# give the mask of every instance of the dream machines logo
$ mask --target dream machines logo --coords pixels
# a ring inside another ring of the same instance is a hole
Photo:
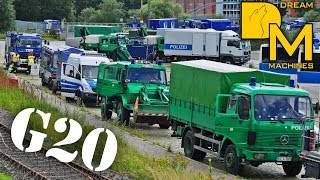
[[[313,51],[313,29],[312,24],[305,24],[291,45],[288,40],[284,35],[280,28],[281,26],[281,16],[279,11],[277,7],[271,3],[265,2],[241,2],[241,33],[242,39],[269,39],[270,59],[269,67],[279,68],[283,68],[284,63],[276,63],[277,57],[277,42],[280,42],[283,47],[288,54],[292,56],[299,47],[304,39],[304,58],[307,63],[303,64],[293,63],[285,65],[286,67],[291,66],[292,68],[296,68],[313,69],[312,57]],[[285,7],[290,7],[297,8],[297,4],[291,5],[293,4],[285,4]],[[298,6],[301,8],[308,8],[313,6],[309,5]],[[282,3],[280,7],[284,7]]]
[[[117,150],[117,141],[115,136],[110,130],[102,128],[98,128],[91,131],[86,137],[83,143],[81,155],[84,163],[90,170],[99,171],[105,170],[111,166],[116,156]],[[38,114],[42,118],[38,121],[42,121],[44,130],[48,128],[49,123],[51,114],[49,113],[45,113],[40,110],[36,110],[33,108],[29,108],[20,112],[15,118],[12,124],[11,131],[11,135],[12,141],[16,147],[22,151],[27,152],[36,152],[41,150],[45,139],[47,136],[47,134],[32,130],[28,130],[31,135],[30,146],[26,148],[23,145],[28,124],[31,114],[34,113]],[[59,142],[53,144],[53,147],[46,152],[46,157],[53,157],[57,159],[62,162],[71,162],[76,158],[78,154],[78,150],[73,152],[69,152],[58,147],[66,145],[75,143],[81,139],[82,135],[82,128],[80,124],[76,121],[72,119],[64,118],[60,118],[54,123],[54,128],[57,133],[62,133],[69,129],[67,137]],[[92,165],[92,161],[99,137],[103,133],[107,133],[107,139],[101,159],[99,166],[94,168]],[[67,129],[67,121],[70,127]]]

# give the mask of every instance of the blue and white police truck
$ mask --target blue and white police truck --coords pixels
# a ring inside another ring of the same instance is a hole
[[[5,55],[6,63],[7,63],[11,62],[13,53],[16,53],[20,55],[20,59],[17,65],[17,67],[27,68],[28,64],[28,56],[31,51],[36,58],[40,58],[40,57],[42,50],[42,39],[40,35],[38,34],[21,34],[14,32],[7,32],[6,36],[5,51]]]
[[[218,31],[211,29],[167,29],[163,32],[164,36],[164,53],[165,57],[171,61],[180,61],[194,59],[205,59],[212,60],[229,64],[236,64],[241,65],[245,63],[250,60],[251,48],[247,42],[241,40],[238,34],[230,30],[224,31]]]
[[[61,80],[61,95],[66,98],[67,101],[71,101],[75,100],[79,106],[83,104],[86,105],[96,103],[96,98],[97,96],[95,92],[98,74],[98,67],[100,63],[106,63],[110,62],[106,55],[97,53],[93,54],[81,53],[83,54],[70,54],[66,63],[62,63]]]
[[[72,53],[79,53],[85,52],[81,49],[79,49],[64,45],[52,45],[51,46],[49,42],[48,43],[43,45],[41,56],[40,68],[39,77],[41,78],[41,82],[42,86],[46,86],[55,93],[56,93],[57,88],[53,89],[53,84],[57,77],[57,70],[59,65],[59,63],[61,67],[61,62],[66,62],[69,54]]]

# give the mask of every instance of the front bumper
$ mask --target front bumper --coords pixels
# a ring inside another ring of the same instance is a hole
[[[287,150],[282,150],[264,151],[246,150],[242,150],[242,154],[245,156],[246,160],[250,161],[254,161],[271,162],[284,162],[282,161],[278,161],[277,158],[280,157],[291,157],[291,161],[299,161],[300,150],[297,150],[289,149]],[[258,154],[263,154],[264,157],[262,158],[255,158],[255,154],[256,156]]]
[[[82,100],[86,103],[96,103],[97,99],[97,94],[93,92],[83,92],[81,96]]]
[[[237,56],[239,57],[234,57],[234,62],[237,64],[243,64],[249,61],[250,60],[250,56]]]

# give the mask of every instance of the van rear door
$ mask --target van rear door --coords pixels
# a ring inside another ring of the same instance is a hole
[[[83,88],[81,82],[81,75],[77,68],[74,66],[70,64],[66,63],[62,63],[61,80],[61,96],[70,98],[74,98],[77,90]]]

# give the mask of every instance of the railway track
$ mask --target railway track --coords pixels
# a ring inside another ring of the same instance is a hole
[[[10,131],[11,123],[13,119],[10,114],[5,111],[0,109],[0,170],[4,169],[9,172],[13,179],[35,179],[66,180],[70,179],[81,180],[81,179],[88,180],[92,179],[96,180],[123,179],[129,179],[128,177],[119,174],[111,170],[107,170],[102,172],[94,172],[81,165],[72,162],[70,163],[65,163],[61,162],[54,158],[45,156],[46,150],[44,149],[35,153],[27,153],[20,150],[16,148],[11,139],[11,135]],[[28,139],[24,142],[27,143]]]

